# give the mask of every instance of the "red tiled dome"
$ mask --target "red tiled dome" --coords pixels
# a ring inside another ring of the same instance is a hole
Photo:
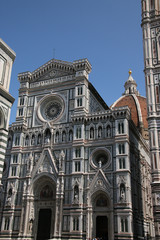
[[[131,118],[136,126],[136,128],[137,126],[145,139],[148,139],[148,131],[147,112],[147,102],[145,97],[140,96],[139,92],[137,90],[137,85],[131,74],[133,72],[129,71],[129,75],[128,79],[125,83],[124,88],[125,86],[125,91],[123,95],[111,106],[111,108],[128,106],[130,108],[131,114]]]
[[[136,126],[139,127],[141,123],[140,120],[142,115],[143,128],[148,128],[147,115],[147,105],[146,98],[141,96],[134,96],[136,97],[138,101],[140,106],[140,111],[139,109],[139,105],[138,107],[135,98],[132,96],[134,95],[124,95],[116,101],[116,103],[111,107],[119,107],[128,106],[130,108],[131,112],[131,118]]]

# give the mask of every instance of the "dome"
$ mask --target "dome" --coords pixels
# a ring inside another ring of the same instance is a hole
[[[129,71],[129,76],[124,86],[125,87],[125,91],[123,95],[111,106],[111,108],[115,108],[120,107],[127,106],[130,108],[131,114],[131,118],[137,128],[141,131],[142,135],[145,139],[148,139],[148,130],[147,111],[147,102],[145,97],[141,96],[137,90],[137,85],[135,81],[132,77],[131,74],[133,72]]]

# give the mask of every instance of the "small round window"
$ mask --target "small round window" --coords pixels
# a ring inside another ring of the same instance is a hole
[[[90,159],[91,161],[91,165],[92,163],[93,167],[97,167],[102,168],[108,166],[110,162],[110,155],[107,150],[103,148],[98,148],[100,149],[97,149],[94,151],[93,152]]]

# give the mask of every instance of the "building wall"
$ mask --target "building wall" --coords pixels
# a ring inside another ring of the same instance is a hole
[[[152,166],[152,193],[153,199],[154,215],[156,235],[156,239],[160,239],[160,217],[159,210],[160,204],[159,200],[160,192],[160,165],[159,161],[160,157],[160,102],[159,88],[160,70],[160,35],[159,31],[160,23],[160,3],[158,0],[152,1],[146,0],[142,2],[142,27],[143,35],[144,57],[144,70],[145,74],[146,88],[148,108],[148,118],[150,138],[150,146]]]
[[[130,111],[128,107],[120,107],[111,111],[88,80],[88,75],[92,67],[86,58],[72,63],[60,61],[54,59],[33,72],[19,74],[20,87],[16,121],[10,128],[8,146],[5,159],[6,167],[3,177],[4,190],[3,195],[3,216],[1,220],[1,239],[39,239],[41,234],[40,229],[41,224],[46,227],[46,238],[59,239],[92,239],[104,231],[105,239],[137,239],[137,237],[154,236],[152,210],[152,203],[149,197],[150,189],[147,185],[150,181],[150,163],[148,153],[148,146],[135,126],[130,120]],[[141,214],[135,216],[144,209],[146,200],[148,204],[145,217]],[[43,222],[46,213],[49,220],[48,225]],[[142,179],[146,182],[146,187],[142,186]],[[133,197],[133,190],[137,182],[135,194]]]
[[[13,63],[15,58],[15,54],[12,49],[10,49],[6,43],[1,39],[0,40],[0,184],[1,186],[1,181],[3,169],[5,154],[5,150],[7,145],[8,127],[10,115],[10,110],[12,105],[14,101],[14,99],[9,93],[9,89],[10,81],[12,66]]]

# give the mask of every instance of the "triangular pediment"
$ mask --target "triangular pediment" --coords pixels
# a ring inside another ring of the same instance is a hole
[[[105,192],[109,194],[110,194],[111,190],[111,186],[103,171],[101,170],[103,169],[99,169],[92,180],[92,182],[90,184],[90,195],[91,195],[100,190]]]
[[[31,79],[32,81],[31,82],[46,80],[61,77],[71,75],[73,75],[75,72],[74,68],[72,63],[64,61],[53,59],[52,60],[43,65],[31,73],[32,79]]]
[[[56,176],[57,176],[58,172],[56,165],[55,160],[52,154],[50,149],[44,149],[40,157],[40,158],[36,164],[35,168],[33,170],[32,174],[32,178],[38,177],[36,176],[42,173],[51,174],[52,174]]]
[[[73,73],[63,71],[59,71],[55,69],[53,69],[47,73],[43,75],[39,78],[38,79],[39,81],[51,79],[60,77],[72,75]]]
[[[25,83],[23,82],[29,81],[30,85],[30,87],[37,87],[46,85],[54,83],[60,83],[58,82],[68,81],[68,79],[73,79],[77,72],[77,71],[82,73],[79,74],[84,74],[83,72],[84,70],[86,76],[90,73],[91,69],[91,65],[88,60],[88,59],[84,58],[86,59],[82,59],[71,62],[54,59],[51,60],[34,71],[32,72],[29,71],[21,73],[18,76],[19,81]],[[25,86],[25,84],[22,85]]]

